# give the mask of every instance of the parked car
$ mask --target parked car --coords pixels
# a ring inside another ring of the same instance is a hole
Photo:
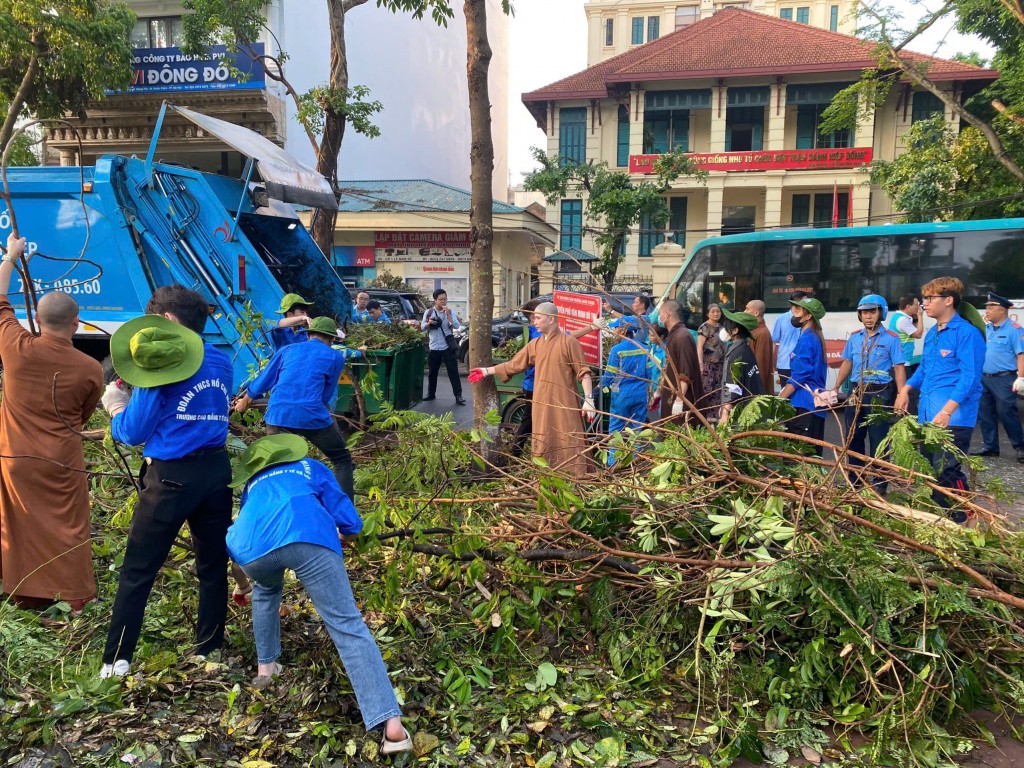
[[[393,322],[414,321],[418,326],[430,304],[421,294],[413,291],[400,291],[391,289],[371,288],[348,288],[349,292],[354,303],[356,293],[363,291],[368,293],[371,299],[379,302],[384,312]]]

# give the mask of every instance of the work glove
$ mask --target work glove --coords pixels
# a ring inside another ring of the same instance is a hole
[[[600,330],[605,329],[608,325],[608,320],[602,317],[598,317],[591,323],[591,327],[596,330]]]
[[[1024,396],[1024,377],[1017,377],[1014,382],[1012,386],[1012,391],[1019,395]]]
[[[101,402],[104,409],[109,415],[112,418],[125,409],[130,401],[130,394],[122,388],[120,381],[119,379],[108,384],[101,397]]]
[[[468,378],[469,383],[474,384],[480,382],[488,375],[485,368],[474,368],[469,373],[467,378]]]
[[[231,595],[232,599],[238,606],[243,607],[249,604],[250,600],[249,596],[252,591],[252,586],[250,582],[250,585],[246,587],[235,586]]]
[[[583,415],[590,424],[597,418],[597,410],[595,406],[593,398],[586,398],[583,405],[582,410]]]
[[[671,410],[671,414],[674,416],[682,415],[684,413],[685,405],[684,401],[680,399],[676,399],[673,403]]]

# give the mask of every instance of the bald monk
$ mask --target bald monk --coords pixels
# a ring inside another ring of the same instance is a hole
[[[64,292],[46,293],[38,302],[37,319],[42,335],[34,336],[19,324],[7,295],[16,260],[25,252],[25,239],[12,236],[7,240],[7,251],[0,262],[0,358],[4,369],[2,401],[0,405],[0,581],[3,591],[25,608],[40,608],[56,600],[67,601],[76,612],[96,596],[90,545],[90,506],[81,432],[102,395],[102,370],[98,362],[72,347],[72,338],[79,328],[78,304]]]
[[[758,323],[751,335],[750,344],[753,349],[765,393],[774,395],[774,367],[773,363],[774,351],[774,343],[772,339],[771,332],[767,327],[764,318],[767,309],[764,301],[758,299],[754,299],[747,302],[744,311],[757,318]]]
[[[541,335],[533,339],[509,361],[493,367],[473,369],[468,380],[474,384],[486,376],[496,375],[506,382],[514,375],[535,366],[534,386],[532,402],[532,451],[534,456],[543,458],[550,467],[577,477],[587,474],[592,464],[586,453],[588,446],[583,420],[593,421],[597,414],[593,399],[592,374],[579,342],[559,328],[557,306],[549,301],[536,306],[530,322]],[[582,383],[584,398],[582,410],[576,383]]]

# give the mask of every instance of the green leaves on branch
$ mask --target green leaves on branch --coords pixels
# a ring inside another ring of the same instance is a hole
[[[366,101],[371,91],[368,87],[360,85],[339,89],[331,89],[326,83],[311,90],[299,97],[298,104],[297,118],[312,134],[321,135],[324,129],[326,116],[329,113],[344,116],[347,122],[357,133],[374,139],[380,135],[380,129],[371,122],[371,117],[382,110],[384,105],[379,101]]]

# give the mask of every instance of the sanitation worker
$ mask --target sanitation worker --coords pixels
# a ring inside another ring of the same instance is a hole
[[[533,423],[532,444],[533,455],[544,459],[550,467],[577,477],[585,476],[592,465],[586,454],[588,447],[583,418],[591,422],[598,416],[593,398],[592,374],[578,340],[559,330],[557,305],[545,301],[534,310],[531,322],[542,336],[532,340],[509,361],[492,367],[472,369],[469,378],[470,383],[477,383],[486,376],[496,375],[506,382],[513,376],[535,366],[535,375],[532,408]],[[584,399],[581,411],[577,382],[582,384]]]
[[[608,424],[609,434],[627,429],[643,429],[646,425],[651,382],[651,358],[646,345],[634,340],[635,328],[631,325],[619,325],[614,330],[617,342],[612,346],[601,382],[602,388],[610,394],[610,416]],[[614,464],[614,452],[609,451],[608,464]]]
[[[3,366],[3,397],[0,406],[0,570],[3,591],[24,607],[42,607],[57,599],[68,602],[75,611],[97,595],[91,560],[89,494],[80,432],[95,409],[102,391],[102,371],[98,362],[73,348],[72,339],[79,326],[77,303],[67,293],[53,292],[39,298],[37,317],[42,335],[34,336],[21,326],[7,297],[15,262],[24,253],[26,241],[11,234],[0,267],[0,356]]]
[[[340,335],[336,323],[329,317],[317,317],[310,321],[308,328],[309,343],[280,349],[234,404],[235,412],[244,413],[252,404],[253,400],[271,393],[265,417],[268,434],[289,432],[302,436],[322,451],[332,463],[338,483],[350,499],[354,498],[353,464],[344,434],[332,414],[332,407],[337,397],[339,378],[348,360],[362,357],[362,351],[335,347]]]
[[[99,677],[127,675],[141,633],[145,608],[154,583],[182,526],[187,522],[195,551],[195,567],[199,582],[195,653],[202,658],[223,645],[228,596],[225,536],[232,517],[231,466],[226,449],[233,371],[229,358],[200,337],[209,313],[205,297],[178,284],[156,289],[146,308],[148,314],[125,323],[110,339],[111,358],[119,378],[135,388],[130,396],[115,381],[106,387],[101,402],[111,417],[112,438],[127,445],[143,445],[144,462],[139,477],[141,488],[134,511]]]

